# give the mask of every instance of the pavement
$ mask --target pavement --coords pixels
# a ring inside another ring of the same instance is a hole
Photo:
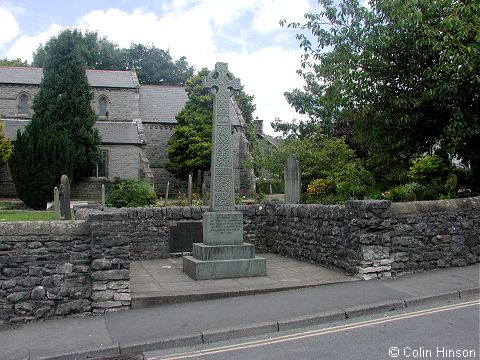
[[[88,317],[73,317],[0,327],[0,359],[83,359],[91,357],[110,357],[175,347],[180,347],[269,333],[327,323],[340,320],[446,302],[478,299],[480,292],[480,263],[466,267],[442,269],[400,276],[392,279],[375,281],[348,281],[295,289],[205,300],[193,297],[192,301],[170,303]],[[301,275],[299,281],[307,274],[304,263],[298,262],[297,273]],[[138,270],[148,268],[150,263],[136,265]],[[210,288],[211,293],[216,292],[213,284],[204,287]],[[321,273],[323,268],[314,265]],[[223,280],[219,286],[225,289]],[[237,278],[235,283],[240,284]]]
[[[267,259],[267,276],[214,280],[193,280],[183,272],[183,263],[181,257],[174,257],[166,259],[155,260],[133,261],[130,265],[130,278],[132,302],[132,308],[140,308],[169,303],[176,303],[211,299],[216,298],[258,294],[275,291],[287,290],[354,281],[359,281],[359,279],[345,274],[337,269],[331,269],[285,257],[275,254],[268,253],[258,255]]]

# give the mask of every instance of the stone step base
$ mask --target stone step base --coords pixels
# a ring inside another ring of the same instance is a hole
[[[213,246],[200,243],[193,243],[193,257],[197,258],[197,259],[206,261],[217,260],[251,259],[255,258],[255,248],[254,244],[244,243],[241,245],[217,245]]]
[[[266,259],[257,256],[251,259],[242,259],[224,260],[208,261],[200,260],[192,256],[183,256],[183,271],[192,278],[196,280],[234,278],[260,276],[266,276]]]

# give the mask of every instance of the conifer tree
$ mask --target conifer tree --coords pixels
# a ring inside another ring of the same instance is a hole
[[[184,107],[176,116],[178,125],[168,144],[168,160],[165,165],[166,169],[175,175],[178,178],[185,179],[191,171],[196,179],[198,171],[210,171],[211,153],[212,145],[211,140],[213,109],[213,97],[203,90],[202,81],[203,77],[209,74],[209,70],[204,68],[195,76],[188,79],[186,83],[186,90],[188,94],[188,100]]]
[[[18,133],[10,163],[10,167],[17,192],[22,200],[27,206],[38,209],[45,207],[47,201],[52,199],[53,189],[59,181],[62,174],[67,174],[71,180],[90,175],[100,157],[98,146],[100,138],[94,126],[96,118],[90,103],[92,96],[85,72],[85,62],[82,56],[83,48],[82,34],[76,30],[66,30],[45,44],[45,58],[43,70],[43,76],[38,94],[34,98],[32,120],[23,133]]]

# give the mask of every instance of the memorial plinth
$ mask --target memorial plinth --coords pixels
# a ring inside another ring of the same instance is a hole
[[[203,243],[193,243],[193,256],[183,256],[183,271],[196,280],[259,276],[266,275],[266,259],[255,256],[255,250],[253,245],[243,242],[243,214],[235,211],[234,195],[231,126],[229,114],[230,98],[234,90],[240,90],[240,81],[231,74],[226,63],[216,63],[215,70],[203,79],[204,87],[210,90],[214,96],[214,101],[212,135],[211,190],[210,211],[203,215]]]

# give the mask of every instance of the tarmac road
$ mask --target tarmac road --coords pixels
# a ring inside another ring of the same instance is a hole
[[[480,300],[466,302],[442,306],[432,306],[419,310],[397,313],[379,317],[365,317],[350,321],[339,322],[325,326],[298,330],[284,335],[272,337],[263,336],[239,341],[222,342],[214,345],[180,349],[170,355],[165,352],[152,352],[144,354],[150,360],[197,359],[233,359],[238,360],[263,359],[267,360],[298,359],[357,360],[380,359],[445,359],[449,358],[480,359],[479,326]]]

